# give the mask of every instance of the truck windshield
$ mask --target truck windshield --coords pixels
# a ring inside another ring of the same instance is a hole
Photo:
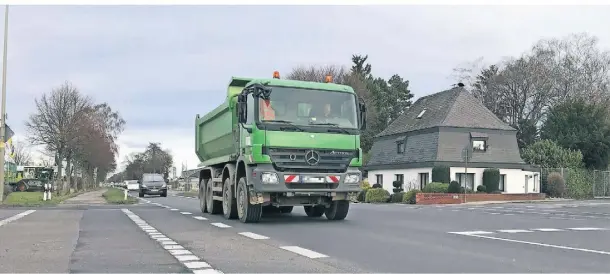
[[[259,119],[263,121],[281,120],[285,122],[289,122],[295,125],[329,127],[329,126],[342,128],[357,129],[358,127],[356,108],[356,99],[354,94],[350,93],[328,91],[279,87],[274,87],[270,100],[266,101],[259,99]]]

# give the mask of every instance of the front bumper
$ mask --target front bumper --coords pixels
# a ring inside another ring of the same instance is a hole
[[[250,171],[248,180],[253,186],[253,191],[259,193],[288,193],[292,192],[296,194],[303,193],[324,195],[328,193],[355,193],[360,191],[361,172],[355,168],[350,168],[344,173],[310,173],[280,172],[275,170],[272,165],[259,165]],[[263,181],[263,176],[271,176],[263,174],[277,174],[277,183],[269,183]],[[346,177],[349,175],[358,175],[358,180],[353,183],[346,183]]]

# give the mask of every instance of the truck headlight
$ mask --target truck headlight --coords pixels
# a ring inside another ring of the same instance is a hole
[[[279,179],[276,173],[272,172],[263,172],[261,175],[261,179],[262,183],[267,184],[275,184],[279,183]]]
[[[360,182],[360,175],[358,174],[347,174],[344,181],[345,184],[359,184]]]
[[[161,187],[163,188],[167,187],[167,184],[165,183],[163,183]]]

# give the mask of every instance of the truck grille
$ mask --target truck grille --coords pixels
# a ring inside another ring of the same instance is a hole
[[[358,151],[352,150],[309,149],[279,148],[266,148],[263,153],[269,155],[276,170],[283,172],[322,172],[320,173],[333,172],[342,173],[346,171],[352,159],[358,156]]]

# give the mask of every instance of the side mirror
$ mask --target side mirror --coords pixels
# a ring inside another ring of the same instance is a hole
[[[244,125],[244,129],[249,133],[252,133],[253,129],[252,131],[252,126],[248,125]]]
[[[360,128],[361,130],[365,130],[366,128],[366,105],[364,101],[365,100],[360,99],[359,105],[360,113]]]

